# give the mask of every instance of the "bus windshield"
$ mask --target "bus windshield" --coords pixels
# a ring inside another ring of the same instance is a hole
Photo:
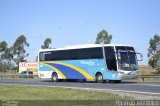
[[[137,59],[135,51],[133,47],[118,46],[117,45],[116,49],[118,61],[118,66],[120,70],[129,71],[139,70],[138,69],[137,62],[136,59],[137,61],[136,57]]]

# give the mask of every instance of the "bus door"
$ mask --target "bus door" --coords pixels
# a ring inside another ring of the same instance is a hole
[[[108,71],[117,71],[117,63],[116,59],[115,55],[116,57],[115,53],[114,48],[113,46],[107,46],[109,47],[105,47],[105,55],[106,63]]]

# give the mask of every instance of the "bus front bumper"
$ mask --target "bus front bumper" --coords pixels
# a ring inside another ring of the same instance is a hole
[[[122,78],[122,80],[137,80],[138,79],[138,75],[123,75]]]
[[[127,75],[123,73],[118,73],[118,79],[121,80],[137,80],[138,79],[138,75],[137,74],[131,75]]]

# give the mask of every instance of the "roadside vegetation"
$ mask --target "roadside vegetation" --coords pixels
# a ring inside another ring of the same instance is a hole
[[[154,37],[150,39],[149,44],[150,45],[148,49],[148,57],[149,59],[148,64],[153,68],[157,70],[156,74],[159,74],[160,76],[160,36],[156,34],[153,36]]]
[[[156,72],[159,72],[154,68],[153,68],[150,66],[145,65],[143,66],[139,66],[139,75],[154,75],[152,76],[157,75],[158,75],[160,74]],[[150,77],[152,78],[145,78],[144,81],[147,82],[160,82],[160,78],[156,78]],[[143,81],[143,79],[141,78],[139,78],[138,81]]]
[[[1,85],[0,88],[0,100],[110,100],[121,99],[125,99],[129,97],[122,97],[116,94],[108,93],[104,92],[92,91],[82,90],[78,90],[67,88],[61,88],[55,87],[57,88],[49,87],[43,87],[27,86],[5,85]]]
[[[19,62],[27,62],[27,59],[26,59],[29,55],[29,54],[28,52],[27,54],[26,47],[29,47],[29,44],[26,37],[24,35],[20,35],[10,47],[8,47],[8,43],[5,41],[0,42],[0,72],[5,72],[15,70],[19,71],[18,70]],[[50,48],[51,49],[50,45],[52,41],[50,38],[46,38],[43,45],[41,45],[41,48],[44,49]],[[35,60],[31,60],[33,61],[37,61],[37,57],[35,55]]]
[[[134,99],[131,97],[124,97],[120,96],[117,94],[113,94],[111,93],[94,91],[80,90],[66,88],[62,88],[54,87],[56,88],[50,87],[39,87],[27,86],[5,85],[0,85],[0,100],[17,100],[23,103],[23,105],[37,105],[41,106],[44,103],[51,103],[51,101],[49,100],[60,101],[59,103],[72,101],[72,104],[80,102],[80,103],[87,102],[87,100],[89,104],[92,104],[92,106],[97,105],[104,102],[105,103],[110,103],[111,106],[113,106],[113,104],[115,104],[115,100],[123,100]],[[114,103],[111,102],[114,100]],[[29,102],[26,100],[30,100]],[[61,101],[62,99],[64,101]],[[65,105],[64,103],[63,105]],[[53,104],[53,101],[52,102]]]
[[[158,70],[156,70],[151,67],[147,65],[140,65],[139,68],[139,75],[155,75],[157,71]]]

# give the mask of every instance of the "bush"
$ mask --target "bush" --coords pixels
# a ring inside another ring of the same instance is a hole
[[[0,64],[0,71],[2,72],[6,72],[7,70],[7,65],[3,64]]]

